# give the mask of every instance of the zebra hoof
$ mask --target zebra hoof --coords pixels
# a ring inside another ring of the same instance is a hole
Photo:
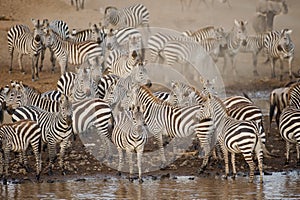
[[[39,182],[40,182],[40,174],[37,174],[36,177],[36,181]]]
[[[25,71],[21,71],[21,72],[24,76],[26,73]]]
[[[236,174],[233,174],[232,179],[235,180],[236,178]]]
[[[202,167],[198,169],[198,174],[203,174],[205,169],[205,167]]]
[[[283,164],[286,166],[290,165],[289,164],[289,161],[287,161]]]
[[[63,176],[67,175],[66,174],[66,170],[63,170],[62,173]]]
[[[300,166],[300,160],[296,162],[298,163],[295,165]]]
[[[7,178],[4,178],[3,181],[3,185],[7,185]]]
[[[12,70],[9,70],[8,73],[11,74],[12,72]]]
[[[139,178],[139,183],[143,183],[144,182],[142,178]]]
[[[121,176],[121,172],[119,170],[117,173],[117,176]]]
[[[52,169],[49,169],[48,174],[50,176],[54,175],[53,174],[53,173]]]

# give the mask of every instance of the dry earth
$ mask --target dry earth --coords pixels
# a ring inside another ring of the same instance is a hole
[[[181,31],[189,29],[195,30],[208,25],[222,26],[228,31],[232,26],[234,19],[248,20],[249,35],[254,33],[251,25],[255,10],[255,5],[256,1],[240,0],[230,0],[231,8],[226,4],[222,4],[216,1],[212,7],[211,0],[207,0],[209,6],[194,0],[190,8],[186,7],[182,10],[179,0],[151,1],[147,0],[133,1],[107,0],[86,0],[85,10],[76,11],[67,0],[55,0],[51,1],[45,0],[12,0],[10,1],[0,0],[0,87],[8,84],[10,80],[14,79],[21,80],[27,84],[36,88],[42,92],[49,90],[55,89],[56,82],[60,76],[58,68],[54,74],[50,73],[50,68],[49,55],[46,54],[46,62],[44,67],[44,71],[40,73],[40,80],[31,83],[30,70],[30,59],[24,55],[23,61],[25,65],[26,75],[22,75],[18,69],[16,54],[15,55],[12,74],[8,74],[8,70],[10,61],[7,48],[7,32],[10,27],[15,24],[26,24],[32,28],[30,18],[41,19],[49,18],[49,20],[60,19],[66,21],[71,29],[76,28],[82,29],[87,28],[89,23],[98,23],[102,18],[101,10],[110,5],[121,7],[129,6],[135,3],[142,3],[150,10],[150,25],[156,27],[161,27]],[[270,66],[263,63],[264,57],[260,56],[258,65],[259,77],[253,77],[252,73],[251,54],[237,55],[237,65],[239,76],[239,80],[233,81],[229,69],[222,75],[228,95],[236,94],[240,95],[244,92],[249,93],[254,93],[258,91],[270,92],[274,88],[284,85],[289,80],[285,73],[285,80],[281,82],[276,79],[270,79]],[[115,175],[116,171],[101,164],[91,155],[85,152],[82,147],[80,140],[76,140],[72,147],[69,150],[66,160],[69,170],[66,176],[62,177],[59,170],[55,171],[54,176],[49,177],[44,169],[41,180],[66,180],[69,178],[84,178],[90,176],[96,176],[109,177],[109,175]],[[296,166],[295,151],[294,149],[292,155],[292,160],[288,166],[284,166],[284,159],[285,145],[280,137],[274,122],[272,124],[271,130],[269,131],[268,116],[265,116],[265,126],[269,133],[267,140],[267,148],[273,153],[279,156],[271,159],[269,158],[264,158],[264,167],[266,172],[282,171],[300,169]],[[293,29],[292,38],[296,46],[295,57],[293,64],[293,71],[297,73],[300,61],[299,58],[299,51],[297,51],[300,41],[298,37],[300,30],[300,25],[297,21],[300,17],[298,10],[300,7],[300,1],[296,0],[287,0],[290,12],[286,15],[280,15],[275,18],[275,29],[288,28]],[[197,169],[200,166],[201,160],[191,154],[180,158],[173,163],[172,167],[162,171],[156,171],[147,173],[148,177],[153,177],[169,175],[196,175]],[[11,165],[13,181],[16,177],[18,181],[32,180],[34,173],[29,173],[25,175],[19,174],[25,170],[18,168],[14,161]],[[204,174],[204,176],[223,174],[224,167],[222,162],[212,162]],[[248,168],[242,159],[237,160],[238,171],[247,172]],[[195,150],[195,145],[190,147],[191,152]],[[222,67],[222,62],[218,63]],[[47,155],[43,155],[43,159]]]

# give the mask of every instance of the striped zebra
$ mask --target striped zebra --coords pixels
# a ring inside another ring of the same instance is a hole
[[[224,73],[226,68],[227,62],[227,58],[229,57],[231,62],[232,70],[235,77],[236,77],[237,73],[236,66],[236,62],[235,57],[240,50],[242,45],[246,45],[246,40],[248,35],[247,32],[247,27],[248,21],[238,20],[234,19],[234,24],[232,28],[228,33],[226,37],[227,43],[227,47],[223,48],[223,52],[218,56],[223,57],[224,57],[223,73]]]
[[[279,125],[279,119],[282,112],[284,108],[288,106],[289,102],[289,87],[279,87],[281,88],[277,88],[271,91],[269,99],[270,103],[269,115],[269,119],[270,129],[274,113],[276,109],[276,111],[275,120],[278,127]]]
[[[59,112],[48,112],[33,106],[23,106],[16,108],[12,116],[13,121],[18,121],[24,119],[35,120],[41,128],[41,133],[42,141],[47,144],[49,153],[49,174],[52,174],[54,160],[57,155],[56,150],[56,144],[60,144],[60,149],[59,158],[60,156],[59,164],[60,168],[64,171],[62,172],[65,173],[64,157],[66,147],[69,141],[70,136],[73,134],[72,127],[72,114],[73,112],[72,105],[68,99],[63,95],[62,95],[59,102]]]
[[[253,67],[253,73],[256,77],[257,76],[259,75],[257,69],[257,57],[259,53],[260,53],[263,48],[265,36],[265,34],[261,33],[263,34],[258,34],[250,36],[247,36],[246,41],[246,45],[242,45],[240,48],[240,52],[243,53],[252,53]]]
[[[62,93],[57,90],[51,90],[47,91],[43,93],[41,93],[41,97],[52,101],[59,101],[60,98]]]
[[[49,29],[50,29],[58,34],[62,39],[63,40],[68,40],[70,37],[70,31],[68,26],[66,22],[62,20],[53,20],[49,22],[49,20],[44,18],[43,23],[44,28]],[[40,66],[39,68],[41,72],[42,71],[46,47],[44,43],[43,48],[41,53],[41,57]],[[54,72],[55,64],[56,60],[54,56],[54,52],[49,48],[51,54],[50,56],[50,60],[52,64],[52,72]]]
[[[114,27],[120,28],[129,27],[133,27],[135,28],[140,26],[145,27],[149,27],[149,17],[150,15],[148,10],[144,5],[140,4],[136,4],[131,6],[119,9],[115,7],[111,6],[106,7],[104,13],[104,26],[107,27],[108,25],[112,25]]]
[[[210,38],[215,38],[216,34],[216,32],[218,32],[223,28],[217,28],[213,26],[205,26],[207,27],[203,27],[195,31],[187,30],[183,32],[182,31],[182,35],[190,37],[194,39],[199,42],[199,41],[204,40]]]
[[[293,106],[289,106],[285,108],[284,108],[280,116],[279,121],[279,129],[281,137],[285,140],[286,144],[286,160],[285,165],[288,165],[290,160],[290,148],[291,144],[295,144],[296,146],[297,160],[297,165],[300,165],[300,153],[299,149],[300,141],[300,133],[299,129],[300,125],[299,122],[300,112],[299,108],[297,108]]]
[[[7,33],[8,45],[8,49],[10,56],[11,60],[9,72],[10,73],[12,72],[13,56],[14,51],[16,50],[18,54],[18,61],[20,69],[23,74],[25,74],[25,72],[22,63],[22,59],[23,55],[29,55],[31,58],[32,63],[31,67],[31,71],[32,81],[36,81],[39,77],[38,70],[37,64],[38,66],[38,57],[42,49],[42,25],[39,20],[32,19],[32,23],[34,24],[34,28],[33,35],[30,31],[30,30],[27,26],[23,25],[15,25],[9,29]]]
[[[110,55],[107,60],[106,70],[109,74],[110,73],[114,74],[120,77],[126,77],[131,74],[131,72],[136,65],[142,60],[139,59],[141,59],[137,52],[135,50],[129,55],[124,55],[119,51],[112,51]]]
[[[30,105],[34,105],[48,112],[58,112],[59,110],[59,102],[50,100],[42,97],[41,92],[32,87],[29,86],[25,84],[24,85],[22,81],[11,81],[11,84],[12,88],[10,91],[6,100],[6,106],[10,109],[15,109],[20,106]]]
[[[118,170],[120,174],[123,166],[123,151],[125,150],[128,157],[130,170],[130,180],[133,181],[132,175],[133,173],[133,168],[132,155],[135,151],[137,155],[137,162],[139,178],[139,182],[143,182],[142,177],[142,156],[144,149],[144,147],[147,141],[148,134],[144,124],[144,120],[142,111],[139,107],[135,107],[133,111],[127,111],[125,110],[119,113],[115,118],[114,124],[114,128],[111,135],[112,141],[117,147],[119,156],[119,161]]]
[[[68,63],[76,65],[82,65],[86,60],[91,67],[97,68],[102,61],[103,57],[103,49],[97,42],[89,41],[82,42],[76,43],[71,42],[62,40],[58,34],[50,29],[47,29],[45,37],[45,45],[51,48],[57,58],[61,68],[61,74],[64,74],[67,70],[67,65]]]
[[[249,111],[254,111],[247,116],[240,115],[231,111],[230,116],[224,103],[216,96],[212,96],[210,104],[211,106],[212,118],[213,122],[211,125],[210,121],[204,122],[204,124],[207,123],[207,127],[204,127],[198,136],[201,144],[206,148],[208,147],[207,141],[217,139],[220,145],[223,152],[225,158],[226,170],[226,177],[228,174],[228,154],[227,156],[229,150],[232,154],[232,162],[234,175],[236,174],[234,156],[235,153],[243,153],[246,161],[250,168],[250,181],[253,181],[254,165],[252,157],[245,157],[248,154],[255,150],[260,164],[262,164],[262,154],[265,148],[264,145],[264,133],[262,128],[258,128],[262,125],[261,116],[261,112],[257,112],[257,109],[249,106]],[[195,88],[181,82],[173,82],[172,85],[173,89],[178,97],[183,93],[189,93],[194,94],[195,101],[201,103],[203,100],[203,95],[207,93],[206,89],[206,85],[204,85],[204,92],[201,93],[195,89]],[[223,139],[229,137],[231,127],[225,124],[231,125],[235,128],[232,134],[237,136],[233,136],[233,142],[236,148],[228,147],[225,141],[225,145]],[[205,168],[208,162],[209,154],[205,155],[203,162],[198,172],[202,172]],[[233,104],[233,102],[239,102],[231,98],[226,101],[232,107],[237,107],[238,103]],[[248,99],[244,99],[240,97],[235,99],[242,99],[244,102],[241,104],[245,106],[246,102],[250,101]],[[209,126],[214,126],[215,133],[211,135],[210,131],[213,129]],[[242,124],[249,128],[251,135],[247,133],[247,129]],[[262,165],[258,167],[262,170],[262,166]],[[247,146],[247,142],[249,142],[249,146]],[[238,151],[240,147],[242,151]],[[260,171],[261,177],[262,175],[262,171]],[[239,136],[239,130],[241,134]],[[246,144],[243,147],[243,143]],[[217,136],[219,138],[214,138]],[[261,179],[262,182],[262,176]]]
[[[99,28],[97,25],[98,24],[91,24],[89,29],[85,29],[80,31],[73,30],[70,36],[70,40],[74,42],[80,42],[87,41],[89,40],[94,41],[100,44],[101,44],[104,42],[107,35],[105,32],[105,31],[101,25],[101,23]]]
[[[148,47],[150,51],[150,60],[153,62],[162,62],[162,58],[163,59],[160,54],[161,51],[165,48],[166,44],[170,41],[189,41],[191,42],[196,41],[196,38],[183,36],[175,34],[173,34],[158,32],[150,37],[148,41]]]
[[[165,135],[171,138],[181,138],[189,136],[198,132],[199,122],[202,120],[210,117],[210,113],[208,109],[206,109],[206,105],[197,105],[188,107],[176,108],[169,104],[156,98],[149,89],[145,86],[134,87],[131,91],[133,105],[140,106],[145,107],[145,111],[143,113],[145,121],[149,130],[154,136],[158,142],[160,151],[160,155],[162,159],[162,163],[161,167],[165,167],[166,161],[163,145],[162,136]]]
[[[95,97],[99,97],[100,99],[104,99],[105,95],[107,92],[108,88],[110,88],[117,84],[117,83],[120,78],[119,76],[112,74],[109,74],[102,76],[98,82],[97,88],[96,90]]]
[[[7,183],[8,170],[9,166],[10,151],[22,153],[21,154],[22,161],[25,166],[28,172],[28,164],[26,156],[26,151],[30,145],[31,146],[35,157],[36,163],[36,177],[38,181],[40,179],[41,167],[41,129],[38,124],[39,123],[29,120],[20,120],[22,121],[6,124],[0,125],[0,132],[1,154],[0,152],[1,158],[1,176],[3,173],[3,155],[4,157],[4,169],[5,173],[4,178],[4,183]]]
[[[288,60],[289,72],[289,77],[292,78],[292,62],[294,58],[294,52],[295,46],[291,39],[290,35],[293,31],[290,29],[283,29],[280,31],[272,31],[266,34],[264,41],[264,50],[266,53],[271,62],[271,78],[275,78],[275,61],[279,59],[280,63],[280,67],[281,71],[280,80],[282,80],[283,76],[283,62],[284,60]]]

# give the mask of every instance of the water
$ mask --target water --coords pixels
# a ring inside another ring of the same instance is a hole
[[[260,184],[257,176],[255,183],[248,183],[248,177],[237,177],[235,181],[231,179],[225,180],[218,178],[178,177],[175,179],[172,175],[170,179],[154,180],[147,177],[141,185],[136,180],[132,183],[123,178],[101,179],[87,179],[84,181],[75,181],[47,183],[31,183],[0,185],[1,193],[1,199],[300,199],[300,172],[293,171],[286,173],[274,173],[268,176],[264,176],[264,183]]]

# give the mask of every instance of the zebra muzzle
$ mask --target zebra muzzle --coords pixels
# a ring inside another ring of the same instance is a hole
[[[72,116],[70,115],[68,115],[66,121],[66,122],[68,126],[72,125]]]

